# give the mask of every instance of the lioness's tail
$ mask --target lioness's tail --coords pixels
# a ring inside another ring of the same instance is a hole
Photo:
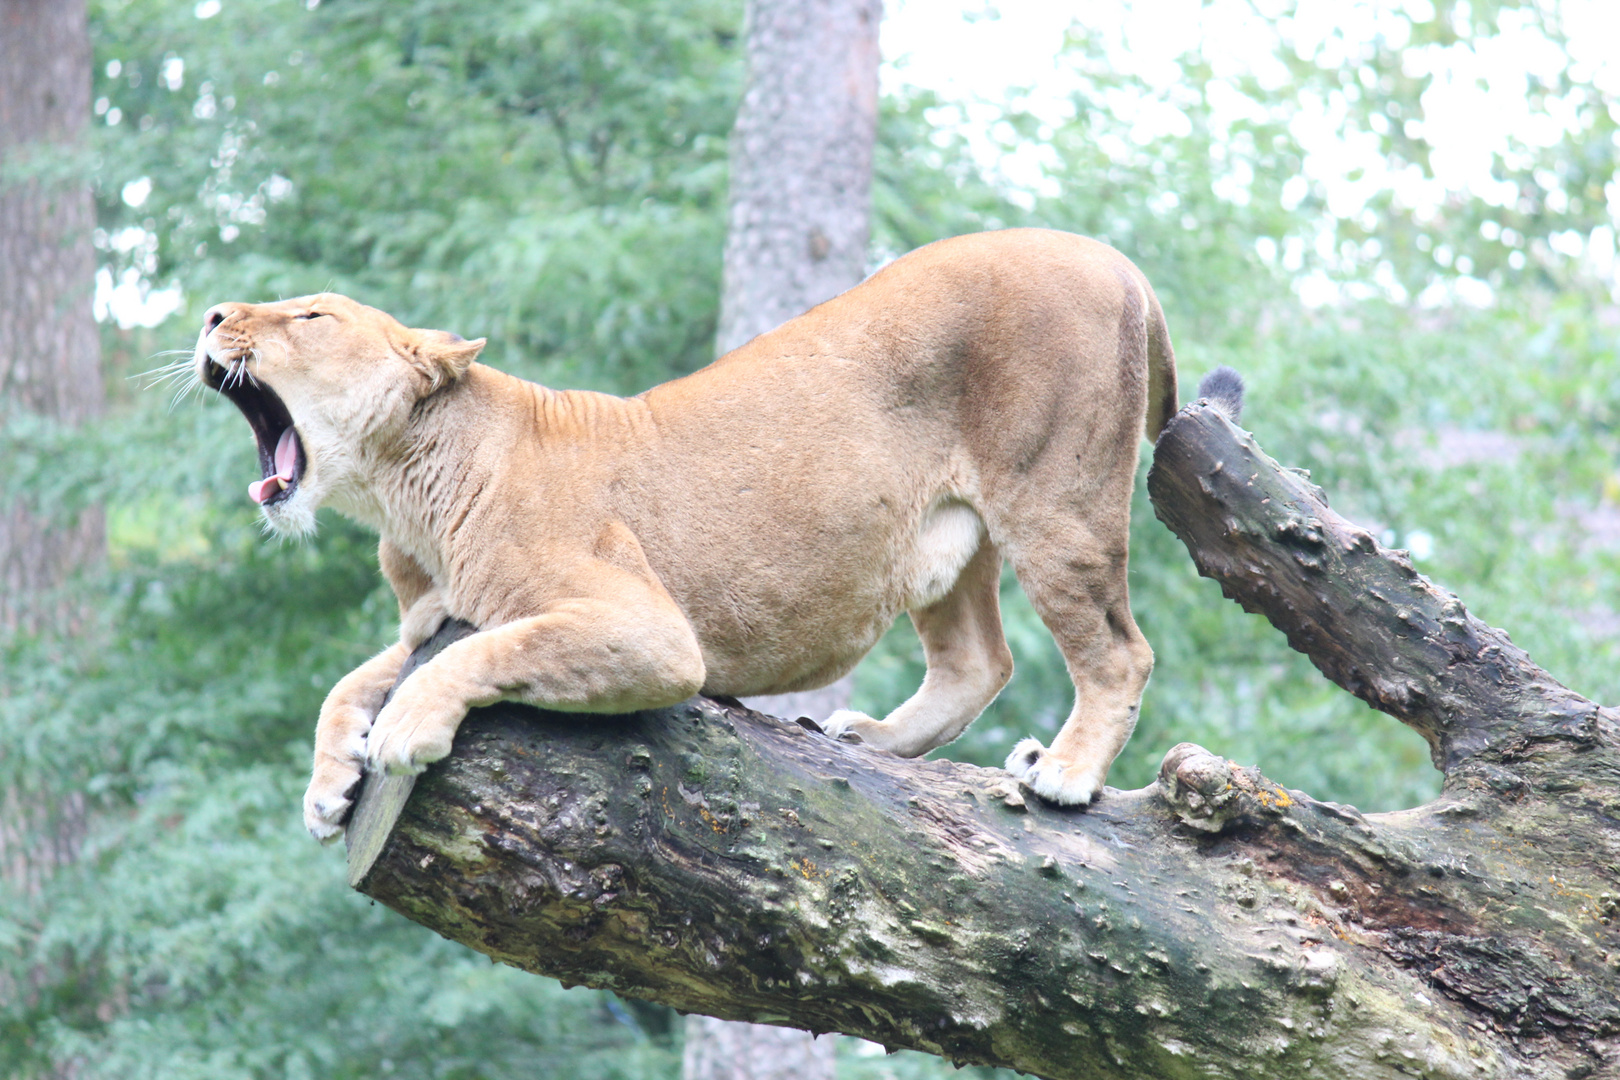
[[[1204,376],[1198,386],[1198,397],[1209,401],[1226,414],[1233,423],[1237,423],[1241,416],[1244,388],[1244,384],[1240,374],[1230,366],[1220,365]]]
[[[1148,406],[1145,429],[1147,438],[1154,442],[1178,408],[1178,389],[1174,354],[1161,306],[1151,287],[1145,287],[1149,309],[1146,324],[1148,351]]]

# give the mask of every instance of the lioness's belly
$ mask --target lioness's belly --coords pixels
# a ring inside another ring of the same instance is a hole
[[[680,588],[676,599],[687,612],[702,647],[708,675],[705,692],[744,696],[795,691],[826,685],[854,668],[901,613],[934,604],[948,594],[986,536],[982,520],[969,504],[956,498],[935,498],[920,511],[896,521],[875,505],[868,528],[799,536],[782,535],[743,554],[729,574]]]
[[[986,534],[973,507],[977,475],[962,445],[950,399],[896,405],[881,361],[850,362],[834,353],[806,361],[740,365],[689,378],[692,396],[660,414],[660,443],[644,459],[644,490],[657,493],[660,512],[641,515],[635,526],[654,569],[688,617],[703,650],[710,692],[742,696],[812,688],[829,683],[855,666],[902,612],[937,602],[951,589]]]

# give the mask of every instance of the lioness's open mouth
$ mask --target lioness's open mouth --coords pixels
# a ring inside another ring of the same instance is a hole
[[[255,503],[271,506],[290,498],[305,470],[306,457],[289,412],[279,397],[267,385],[254,379],[243,371],[229,371],[210,357],[204,377],[206,383],[232,401],[248,420],[256,439],[262,474],[262,479],[249,485],[248,493]]]

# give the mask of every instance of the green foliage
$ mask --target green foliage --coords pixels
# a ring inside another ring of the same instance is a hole
[[[4,491],[64,514],[105,506],[111,559],[82,589],[89,623],[77,637],[12,640],[0,654],[0,786],[41,805],[78,792],[92,808],[84,855],[34,891],[12,890],[0,904],[0,1076],[41,1077],[67,1059],[81,1077],[676,1076],[679,1028],[664,1011],[522,975],[439,940],[344,888],[340,857],[308,841],[297,817],[313,715],[336,677],[391,638],[394,607],[376,572],[372,537],[333,515],[306,546],[264,540],[241,488],[258,473],[241,419],[224,403],[181,401],[127,382],[106,424],[75,434],[17,415],[0,427]],[[1284,82],[1217,76],[1206,57],[1184,57],[1182,82],[1166,91],[1113,71],[1095,34],[1071,43],[1081,87],[1072,120],[1049,126],[1011,102],[998,149],[1045,146],[1048,185],[1035,194],[1009,186],[950,122],[953,104],[917,91],[885,100],[876,167],[874,257],[973,229],[1037,223],[1104,236],[1142,264],[1165,302],[1186,386],[1223,361],[1249,379],[1248,424],[1280,461],[1309,467],[1340,509],[1398,543],[1431,548],[1417,562],[1581,693],[1615,701],[1615,556],[1590,530],[1614,527],[1620,359],[1610,298],[1547,246],[1548,235],[1607,223],[1600,187],[1613,168],[1613,108],[1565,74],[1530,89],[1538,102],[1588,95],[1565,137],[1497,161],[1520,194],[1504,207],[1459,195],[1421,213],[1382,193],[1351,218],[1334,218],[1319,184],[1298,195],[1300,102],[1340,94],[1351,122],[1402,163],[1429,169],[1424,142],[1406,133],[1426,84],[1391,40],[1340,58],[1283,51]],[[105,331],[112,371],[141,371],[158,348],[186,348],[201,308],[217,300],[344,290],[417,323],[490,338],[488,361],[557,384],[630,392],[701,365],[711,352],[724,220],[725,142],[739,85],[738,2],[661,0],[228,2],[210,18],[191,0],[102,0],[92,5],[97,95],[108,100],[97,142],[102,260],[110,270],[183,286],[189,306],[157,331]],[[1224,601],[1157,521],[1139,484],[1132,555],[1133,607],[1159,658],[1139,728],[1111,778],[1120,787],[1147,783],[1170,744],[1194,740],[1319,796],[1383,810],[1427,798],[1437,783],[1421,739],[1330,686],[1265,623]],[[1069,710],[1069,684],[1050,639],[1008,573],[1002,597],[1016,680],[949,755],[995,765],[1021,734],[1051,735]],[[922,678],[915,638],[903,621],[858,672],[858,704],[876,712],[905,698]],[[919,1054],[876,1058],[847,1042],[840,1068],[860,1080],[938,1077],[944,1066]],[[1475,4],[1470,27],[1444,2],[1434,19],[1407,27],[1414,43],[1467,41],[1516,8]],[[1488,310],[1404,300],[1464,276],[1460,257],[1498,298]],[[1139,141],[1120,102],[1169,101],[1187,118],[1183,133]],[[1338,286],[1338,304],[1308,310],[1296,290],[1313,273]],[[1214,108],[1222,82],[1256,105],[1235,122]]]
[[[122,112],[120,124],[103,132],[102,227],[144,226],[150,238],[110,262],[130,261],[158,280],[176,279],[195,298],[292,296],[329,289],[362,296],[413,325],[437,325],[492,340],[487,360],[529,374],[629,391],[708,362],[712,348],[725,189],[725,143],[737,94],[739,9],[730,2],[553,3],[349,0],[310,10],[294,0],[228,5],[210,20],[193,18],[193,5],[162,0],[108,0],[97,19],[97,87]],[[145,177],[152,191],[137,208],[120,199],[126,183]]]
[[[266,542],[241,488],[258,472],[239,415],[215,401],[177,403],[136,381],[115,390],[115,416],[93,431],[69,434],[31,417],[8,417],[0,441],[10,489],[61,514],[105,504],[111,557],[106,573],[84,586],[95,622],[77,641],[15,640],[0,659],[0,786],[42,801],[75,790],[90,796],[94,824],[85,854],[33,896],[8,896],[0,939],[0,1076],[48,1075],[51,1061],[74,1060],[80,1076],[663,1077],[679,1073],[679,1046],[666,1009],[632,1009],[603,993],[565,990],[433,938],[345,888],[341,857],[310,842],[298,820],[312,718],[331,683],[393,636],[393,602],[377,575],[374,538],[328,514],[313,545]],[[109,269],[182,285],[193,306],[155,333],[107,331],[113,372],[142,371],[154,347],[185,347],[201,308],[218,299],[343,290],[417,323],[491,337],[489,360],[555,382],[628,392],[703,364],[712,350],[725,189],[724,153],[737,88],[739,4],[431,3],[232,4],[205,20],[192,2],[112,1],[93,6],[98,95],[119,121],[98,131],[101,246]]]
[[[1385,41],[1329,67],[1285,51],[1289,81],[1263,89],[1253,77],[1219,78],[1201,55],[1182,58],[1183,81],[1166,92],[1110,70],[1096,35],[1073,40],[1070,57],[1084,76],[1072,119],[1048,133],[1054,194],[1013,203],[948,170],[938,134],[919,152],[924,170],[892,169],[892,186],[919,190],[880,201],[879,242],[933,239],[893,206],[949,204],[939,236],[972,222],[1054,226],[1105,238],[1133,257],[1154,284],[1169,317],[1186,399],[1202,373],[1224,362],[1239,368],[1249,385],[1245,422],[1280,462],[1308,467],[1342,512],[1382,534],[1386,544],[1427,548],[1418,564],[1575,689],[1600,700],[1615,700],[1614,551],[1589,534],[1608,525],[1620,487],[1614,470],[1616,327],[1606,288],[1548,249],[1549,231],[1611,226],[1599,181],[1613,165],[1613,109],[1586,108],[1567,137],[1550,148],[1515,148],[1497,172],[1522,193],[1508,209],[1455,195],[1439,209],[1413,210],[1381,192],[1351,221],[1331,217],[1319,184],[1288,210],[1284,188],[1307,158],[1293,125],[1308,94],[1349,97],[1351,130],[1387,129],[1382,150],[1426,167],[1423,144],[1372,118],[1421,117],[1425,82],[1403,74],[1403,54]],[[1137,731],[1109,778],[1121,788],[1151,783],[1165,750],[1194,740],[1315,795],[1379,811],[1413,805],[1435,794],[1439,778],[1418,735],[1331,686],[1264,621],[1223,600],[1214,584],[1198,579],[1183,547],[1156,520],[1140,483],[1133,512],[1132,607],[1158,658]],[[1010,573],[1004,579],[1003,614],[1017,666],[1013,681],[982,719],[941,755],[997,765],[1021,733],[1055,734],[1071,702],[1059,656]],[[921,681],[921,654],[908,625],[895,629],[857,672],[857,704],[877,714],[903,700]],[[1489,281],[1498,298],[1492,310],[1400,304],[1371,284],[1389,257],[1408,297],[1471,272]],[[1115,103],[1123,92],[1132,102],[1172,101],[1186,120],[1186,133],[1139,142]],[[1308,311],[1294,290],[1312,272],[1339,282],[1342,305]],[[1459,41],[1448,4],[1432,20],[1411,28],[1414,43]],[[1009,154],[1042,126],[1013,105],[1001,150]],[[1218,118],[1213,103],[1235,85],[1256,106],[1235,122]],[[1595,88],[1573,88],[1566,72],[1555,85],[1530,85],[1538,106],[1554,93],[1598,103]],[[1275,255],[1291,246],[1302,255],[1290,270]],[[956,203],[936,193],[948,183],[964,194]],[[1468,36],[1488,37],[1495,23],[1482,21]],[[1594,172],[1549,163],[1596,162]]]

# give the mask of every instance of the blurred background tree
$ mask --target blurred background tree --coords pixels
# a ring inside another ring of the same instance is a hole
[[[0,424],[13,413],[29,412],[71,427],[95,419],[104,404],[98,333],[89,302],[95,261],[90,237],[94,222],[93,195],[81,166],[90,118],[91,50],[84,3],[20,0],[0,10]],[[61,515],[0,490],[0,636],[18,632],[71,633],[85,613],[81,598],[63,584],[102,555],[103,532],[99,507]],[[0,892],[35,897],[56,868],[73,860],[84,833],[85,794],[73,784],[57,787],[49,774],[10,776],[0,784]],[[9,972],[0,972],[0,999],[14,986]]]
[[[0,415],[23,410],[70,424],[84,423],[102,411],[101,345],[88,300],[97,259],[90,242],[97,211],[81,165],[91,112],[91,47],[82,0],[60,3],[17,0],[0,15]],[[73,601],[57,592],[67,575],[102,553],[102,520],[94,509],[73,520],[54,520],[19,502],[0,502],[0,630],[28,630],[73,620]]]
[[[92,0],[95,235],[107,416],[81,430],[37,408],[8,411],[0,437],[0,502],[63,515],[105,505],[108,561],[72,586],[91,623],[78,633],[12,633],[0,646],[0,785],[77,794],[93,811],[80,858],[33,892],[0,886],[0,1077],[677,1077],[681,1030],[667,1011],[494,967],[348,892],[340,857],[304,836],[297,816],[315,710],[331,682],[393,635],[393,605],[376,572],[373,538],[334,515],[311,544],[266,543],[242,489],[258,474],[245,425],[226,403],[182,400],[130,377],[191,346],[200,312],[214,301],[343,290],[417,324],[490,338],[489,363],[549,383],[630,393],[708,362],[716,336],[730,132],[741,86],[740,0],[413,0]],[[940,236],[1007,225],[1044,224],[1103,236],[1143,266],[1166,306],[1185,382],[1226,361],[1250,380],[1249,422],[1279,459],[1310,467],[1341,509],[1384,534],[1583,695],[1617,701],[1615,544],[1620,542],[1614,245],[1616,70],[1589,59],[1577,4],[1415,1],[1328,5],[1190,3],[1186,50],[1151,71],[1133,61],[1130,3],[1089,13],[1062,51],[1063,109],[1024,94],[975,103],[907,85],[901,68],[880,105],[870,266]],[[1159,658],[1138,731],[1110,778],[1118,787],[1146,784],[1167,746],[1192,739],[1319,796],[1381,811],[1427,799],[1436,782],[1419,739],[1330,687],[1272,631],[1202,581],[1138,492],[1132,605]],[[1023,732],[1049,737],[1070,705],[1056,650],[1009,578],[1003,605],[1019,670],[1005,694],[948,755],[994,764]],[[1448,157],[1447,80],[1480,78],[1526,121],[1467,172]],[[857,672],[855,706],[879,713],[917,685],[921,657],[904,621]],[[840,1075],[860,1078],[945,1076],[944,1064],[912,1054],[886,1058],[844,1039]]]
[[[90,236],[95,222],[92,192],[76,160],[83,155],[90,117],[91,49],[83,1],[16,0],[0,15],[0,414],[23,410],[74,425],[99,415],[104,401],[98,336],[89,301],[95,262]],[[57,589],[74,569],[101,556],[103,526],[93,510],[74,520],[53,520],[16,501],[0,503],[0,631],[72,621],[72,602],[63,604]]]
[[[715,354],[722,355],[859,283],[865,275],[870,236],[872,161],[878,113],[880,0],[746,0],[743,22],[745,81],[730,136],[727,223]],[[833,1080],[837,1038],[769,1025],[741,1023],[692,1014],[684,1023],[683,1080]],[[850,704],[854,679],[848,674],[824,688],[748,699],[749,706],[772,715],[825,717]]]

